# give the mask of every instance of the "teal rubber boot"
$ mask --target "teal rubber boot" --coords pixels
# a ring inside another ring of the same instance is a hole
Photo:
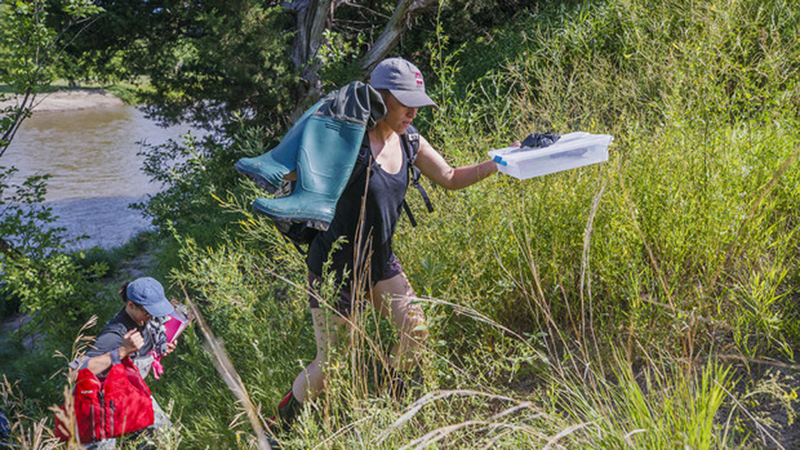
[[[302,132],[293,137],[298,148],[296,164],[297,182],[291,194],[285,197],[270,199],[259,198],[254,201],[253,210],[267,216],[276,221],[289,222],[304,222],[310,227],[326,231],[333,218],[336,205],[352,173],[365,132],[386,114],[386,108],[379,93],[367,84],[355,82],[328,95],[319,108],[304,119]]]
[[[352,172],[365,131],[365,127],[320,116],[311,116],[306,122],[303,137],[305,144],[300,146],[297,161],[297,182],[291,195],[275,199],[256,198],[253,205],[255,211],[278,221],[290,221],[307,222],[311,227],[326,230],[334,216],[336,204],[346,185]]]
[[[281,141],[275,148],[260,156],[251,158],[240,158],[235,165],[236,170],[251,179],[260,187],[274,194],[278,189],[285,175],[295,170],[298,150],[305,125],[309,117],[323,104],[322,100],[306,111],[290,129]]]

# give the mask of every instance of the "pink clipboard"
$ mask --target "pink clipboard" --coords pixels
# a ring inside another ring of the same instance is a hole
[[[190,321],[182,314],[179,311],[175,310],[167,316],[167,320],[164,323],[164,327],[166,331],[167,341],[170,342],[174,342],[187,326]]]

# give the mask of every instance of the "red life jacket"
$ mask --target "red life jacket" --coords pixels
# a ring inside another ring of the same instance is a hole
[[[101,381],[88,369],[80,369],[73,392],[75,419],[75,425],[80,443],[90,443],[134,432],[152,425],[154,421],[154,414],[150,390],[143,380],[138,370],[130,358],[126,358],[120,363],[112,366],[105,378]],[[62,422],[57,414],[56,419],[56,437],[65,442],[69,440],[74,430],[70,431],[70,426]]]

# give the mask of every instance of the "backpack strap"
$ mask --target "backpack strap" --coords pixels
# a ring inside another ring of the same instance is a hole
[[[431,200],[420,182],[421,172],[414,164],[419,150],[419,141],[420,135],[415,127],[409,126],[405,134],[401,135],[401,146],[406,159],[406,163],[409,173],[409,178],[410,184],[421,194],[429,213],[434,211]],[[362,146],[359,151],[351,177],[348,182],[348,186],[363,172],[371,165],[372,160],[372,156],[369,152],[369,146],[366,146],[367,153],[362,152],[365,146]],[[405,198],[402,204],[412,226],[416,227],[417,223],[409,206]]]
[[[419,133],[415,127],[409,126],[405,134],[401,135],[401,140],[403,149],[406,159],[409,175],[410,184],[415,187],[422,197],[429,213],[435,211],[429,197],[420,182],[421,172],[414,164],[419,148]],[[403,203],[403,207],[407,214],[412,227],[416,227],[417,223],[410,209],[406,200],[404,198]]]
[[[368,132],[365,132],[358,150],[355,162],[349,179],[346,184],[345,190],[353,184],[357,178],[371,166],[372,160],[372,156],[369,143]]]

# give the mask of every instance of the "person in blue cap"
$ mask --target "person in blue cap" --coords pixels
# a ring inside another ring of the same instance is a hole
[[[152,320],[162,318],[172,313],[174,308],[167,298],[161,283],[151,277],[141,277],[131,282],[123,284],[118,292],[125,305],[103,328],[84,356],[70,364],[71,369],[80,369],[87,368],[99,377],[103,377],[113,365],[118,364],[126,357],[130,357],[144,379],[150,372],[156,359],[171,353],[175,348],[176,342],[166,342],[166,336],[159,320]],[[153,405],[155,421],[149,428],[157,431],[169,426],[169,419],[153,397]],[[112,438],[97,442],[87,447],[89,449],[111,449],[116,447],[116,439]]]
[[[480,181],[497,171],[497,163],[488,160],[471,165],[453,168],[411,125],[421,107],[438,107],[426,93],[423,77],[417,66],[402,58],[390,58],[380,62],[370,74],[369,86],[379,93],[386,108],[386,113],[362,138],[356,164],[368,165],[369,170],[339,174],[345,187],[337,201],[334,215],[328,228],[318,234],[310,244],[306,261],[310,290],[317,290],[322,280],[323,267],[330,256],[337,284],[337,294],[332,305],[325,305],[336,313],[326,315],[318,295],[312,294],[309,300],[317,346],[317,356],[296,378],[292,387],[280,402],[273,421],[286,429],[307,401],[312,400],[325,389],[325,366],[331,345],[337,340],[337,331],[328,324],[347,326],[351,314],[364,306],[355,299],[360,298],[393,322],[398,332],[398,341],[390,352],[388,376],[394,379],[393,371],[405,371],[414,367],[420,350],[427,338],[424,312],[414,300],[416,296],[392,247],[392,242],[409,182],[409,164],[413,164],[424,175],[437,185],[450,190],[462,189]],[[366,274],[365,295],[359,296],[352,292],[353,274]],[[300,159],[297,164],[301,170],[306,162]]]

